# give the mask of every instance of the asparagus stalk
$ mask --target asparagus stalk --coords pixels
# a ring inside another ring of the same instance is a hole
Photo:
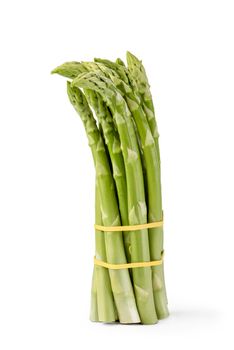
[[[112,112],[120,137],[126,172],[128,197],[129,225],[147,223],[147,213],[145,201],[145,196],[142,169],[137,141],[129,110],[125,101],[121,95],[110,80],[96,72],[91,72],[79,76],[72,81],[72,86],[74,86],[91,89],[101,94],[104,100],[108,105]],[[140,268],[138,269],[133,269],[133,281],[137,304],[142,323],[151,324],[157,322],[157,316],[155,310],[152,287],[151,268]],[[132,262],[143,261],[150,261],[148,234],[148,230],[142,230],[131,233],[131,258]]]
[[[98,315],[99,321],[106,322],[114,322],[117,318],[116,309],[114,303],[113,297],[108,270],[100,266],[95,266],[97,297],[97,301]],[[95,256],[99,259],[106,261],[105,237],[101,231],[95,230]],[[101,206],[100,208],[99,192],[98,185],[96,185],[95,204],[95,222],[100,225],[102,225]]]
[[[93,271],[92,283],[91,290],[91,298],[90,315],[90,320],[94,322],[98,322],[99,320],[98,312],[97,295],[97,282],[96,278],[97,278],[96,270],[96,266],[94,266]]]
[[[128,72],[122,60],[118,59],[116,60],[117,62],[115,63],[109,60],[105,59],[95,58],[96,64],[92,62],[83,62],[83,67],[89,71],[100,71],[107,77],[111,79],[113,83],[119,90],[124,98],[126,99],[126,95],[130,96],[127,101],[128,102],[128,106],[131,112],[135,109],[136,103],[138,104],[140,101],[135,93],[133,99],[130,98],[133,93],[132,88],[135,84]],[[143,171],[144,175],[146,174],[146,166],[141,145],[141,141],[134,121],[133,121],[140,152]],[[144,181],[146,193],[147,198],[147,178],[148,177],[144,176]],[[116,63],[120,62],[120,64]]]
[[[104,268],[99,266],[94,266],[92,282],[91,293],[91,301],[90,318],[92,321],[113,322],[117,319],[116,311],[113,299],[109,275],[108,271]],[[86,69],[78,62],[72,61],[74,62],[67,62],[53,70],[52,73],[56,73],[66,77],[72,79],[77,76],[77,75],[86,71]],[[95,230],[95,242],[96,256],[106,262],[105,238],[102,232]],[[95,217],[96,223],[102,224],[101,212],[100,207],[99,199],[98,190],[96,190],[95,201]],[[82,109],[82,102],[81,106],[73,104],[77,111],[81,113],[83,118],[85,116],[85,112]],[[67,89],[70,100],[72,99],[70,84],[68,83]],[[82,97],[80,100],[82,101]]]
[[[118,218],[110,224],[106,218],[109,214],[107,206],[101,204],[96,206],[96,215],[100,215],[95,221],[107,226],[116,225],[121,216],[121,224],[136,224],[145,222],[146,212],[145,199],[148,207],[147,222],[162,220],[161,180],[160,169],[160,156],[158,140],[158,132],[150,89],[145,70],[141,62],[133,54],[127,53],[128,69],[120,58],[113,62],[107,60],[95,59],[95,62],[68,62],[57,68],[52,72],[74,79],[73,83],[68,85],[69,98],[83,120],[91,146],[96,170],[97,188],[96,203],[107,196],[108,185],[112,186],[115,201],[119,207]],[[146,313],[152,305],[152,282],[153,286],[153,296],[158,318],[165,318],[168,314],[163,266],[152,267],[153,272],[152,276],[146,275],[144,268],[133,269],[133,284],[138,308],[142,323],[153,323],[158,320],[155,311],[146,317]],[[124,233],[124,242],[128,261],[149,261],[148,233],[146,239],[145,232]],[[110,314],[105,314],[103,307],[105,296],[103,286],[106,280],[102,272],[99,278],[97,274],[97,265],[94,270],[92,286],[90,319],[104,321],[110,318]],[[113,244],[117,239],[109,240],[112,236],[106,233],[96,232],[96,256],[100,252],[103,256],[102,260],[117,261],[116,248]],[[149,229],[150,260],[159,260],[163,251],[163,228]],[[77,87],[83,87],[85,95],[97,115],[99,122],[99,131],[96,125],[84,95]],[[111,290],[116,281],[113,277],[116,270],[106,270],[108,279],[110,274],[111,280],[107,289]],[[115,306],[112,293],[112,300],[111,317],[116,319]],[[99,175],[103,178],[109,171],[110,179],[100,182]],[[119,297],[118,314],[122,304],[124,310],[123,300]],[[117,200],[111,172],[112,170],[119,202]],[[121,177],[117,176],[116,169],[121,169]],[[138,180],[139,188],[133,180],[135,175]],[[142,179],[142,167],[145,172],[144,183]],[[130,246],[126,239],[127,235],[131,237]],[[111,213],[115,212],[115,205],[111,205]],[[104,138],[107,148],[103,144],[102,138]],[[136,234],[141,234],[137,241]],[[133,189],[137,192],[140,188],[139,193],[135,194]],[[127,183],[127,197],[126,194],[126,181]],[[94,72],[87,75],[88,71]],[[101,267],[99,271],[105,270]],[[116,292],[114,296],[116,303]],[[131,198],[130,193],[134,194]]]
[[[116,64],[107,60],[102,60],[98,59],[99,63],[96,69],[100,68],[112,81],[121,92],[125,98],[136,124],[142,148],[144,162],[145,166],[147,195],[148,221],[151,222],[162,220],[161,180],[160,177],[160,160],[158,156],[159,152],[154,141],[145,113],[141,106],[141,101],[137,95],[133,91],[130,86],[125,83],[121,78],[124,77],[125,72],[122,68],[116,69]],[[152,268],[153,274],[153,285],[154,297],[157,314],[160,319],[167,317],[168,313],[167,300],[166,296],[163,270],[161,266],[156,266]],[[150,251],[152,260],[160,260],[163,250],[163,235],[162,228],[149,229],[150,241]],[[103,64],[107,64],[108,68],[104,69]],[[110,67],[114,68],[115,70],[110,69]],[[89,69],[88,65],[85,66]]]
[[[151,133],[154,139],[155,149],[155,159],[153,172],[155,176],[155,181],[152,201],[153,199],[152,206],[153,211],[149,211],[148,219],[158,221],[163,220],[161,187],[161,173],[159,143],[158,141],[159,135],[154,111],[154,107],[147,77],[145,70],[141,62],[135,56],[128,52],[127,53],[128,68],[133,78],[136,82],[136,85],[141,98],[144,111],[147,118]],[[167,305],[167,299],[164,275],[164,265],[153,267],[153,282],[155,299],[157,314],[160,319],[167,317],[169,313]],[[159,259],[163,251],[163,227],[151,229],[150,228],[149,233],[151,252],[151,259]]]
[[[108,148],[113,170],[113,176],[115,181],[121,218],[122,225],[128,225],[127,193],[125,168],[120,143],[118,132],[114,124],[113,119],[108,108],[102,98],[101,95],[92,90],[84,89],[85,95],[89,103],[94,110],[99,122],[102,127],[104,138]],[[73,79],[83,73],[90,70],[99,70],[100,68],[97,64],[90,62],[85,62],[81,63],[73,61],[74,62],[67,62],[53,70],[52,73],[56,73],[69,78]],[[131,261],[130,252],[130,237],[129,232],[124,232],[124,242],[127,261]]]
[[[69,99],[81,118],[85,128],[93,156],[96,172],[96,177],[102,217],[103,222],[105,226],[117,226],[121,224],[115,191],[114,183],[110,169],[102,138],[98,129],[94,118],[83,93],[78,88],[73,86],[68,82],[67,88]],[[109,270],[110,280],[119,319],[121,323],[139,323],[140,319],[138,313],[128,269],[121,270]],[[126,263],[126,259],[124,250],[122,232],[107,232],[100,234],[105,236],[106,254],[107,262],[116,264],[121,263]],[[110,291],[108,288],[109,304],[112,310],[113,321],[115,318],[115,311],[114,304],[111,300]],[[103,256],[97,255],[97,258],[102,260]]]
[[[128,218],[127,195],[127,191],[126,176],[124,162],[118,133],[113,122],[113,119],[109,110],[102,98],[101,95],[91,90],[85,90],[85,93],[90,104],[93,108],[95,112],[99,122],[102,128],[104,137],[109,153],[112,165],[113,176],[115,181],[118,199],[118,201],[122,225],[128,225]],[[130,237],[129,232],[124,232],[124,240],[125,250],[127,261],[131,261],[130,252]]]
[[[143,108],[146,114],[151,132],[153,136],[155,141],[157,141],[159,136],[157,124],[155,116],[155,114],[153,102],[149,84],[145,69],[141,61],[137,59],[138,58],[129,52],[127,52],[127,58],[128,68],[133,78],[136,83],[136,87],[142,99]]]

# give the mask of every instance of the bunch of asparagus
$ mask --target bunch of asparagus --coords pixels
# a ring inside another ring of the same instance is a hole
[[[92,153],[96,174],[95,224],[106,226],[136,225],[159,221],[163,220],[161,190],[160,169],[159,136],[155,116],[154,106],[146,73],[141,61],[127,51],[127,67],[119,57],[115,62],[104,59],[94,59],[94,62],[66,62],[52,71],[69,79],[67,83],[67,92],[71,103],[79,115],[83,123]],[[152,324],[168,316],[167,300],[164,277],[163,264],[156,266],[129,269],[125,268],[117,270],[94,265],[91,296],[91,308],[90,317],[91,321]],[[95,234],[96,254],[96,259],[113,264],[121,264],[131,262],[147,262],[161,259],[163,252],[163,227],[132,231],[103,232],[96,230]]]

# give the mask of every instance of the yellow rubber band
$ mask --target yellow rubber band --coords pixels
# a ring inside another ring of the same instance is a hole
[[[131,263],[117,264],[113,264],[109,263],[96,259],[96,257],[94,257],[94,264],[100,266],[104,267],[104,268],[116,270],[123,269],[135,268],[144,267],[158,266],[162,264],[163,262],[163,253],[161,259],[161,260],[152,261],[148,262],[139,262]]]
[[[164,220],[150,223],[136,225],[118,226],[108,226],[96,225],[95,223],[94,228],[97,230],[105,232],[109,232],[124,231],[135,231],[145,229],[147,229],[161,227],[163,226],[163,221]]]

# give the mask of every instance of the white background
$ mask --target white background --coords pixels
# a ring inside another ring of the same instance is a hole
[[[0,169],[0,350],[36,349],[50,350],[92,348],[97,350],[133,348],[180,349],[233,349],[233,266],[233,252],[234,242],[233,221],[234,175],[233,164],[234,104],[233,1],[181,1],[109,1],[42,1],[1,1],[0,9],[1,61],[0,82]],[[66,96],[65,79],[50,75],[50,70],[68,60],[91,60],[94,56],[113,59],[119,56],[124,58],[126,50],[130,50],[144,61],[150,80],[158,117],[162,164],[162,177],[165,224],[166,276],[171,317],[154,326],[125,326],[96,324],[89,321],[89,309],[92,262],[94,251],[94,172],[91,155],[82,125]]]

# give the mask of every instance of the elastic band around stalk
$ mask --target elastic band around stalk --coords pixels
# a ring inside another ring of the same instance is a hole
[[[132,263],[114,264],[108,263],[97,259],[94,256],[94,264],[100,266],[104,267],[104,268],[116,270],[123,269],[135,268],[144,267],[158,266],[162,264],[163,262],[164,252],[163,252],[160,260],[151,261],[147,262],[136,262]]]
[[[127,231],[134,231],[146,229],[161,227],[163,226],[163,220],[159,221],[150,223],[136,225],[118,226],[108,226],[96,225],[95,223],[94,227],[96,230],[104,232],[108,232]]]

